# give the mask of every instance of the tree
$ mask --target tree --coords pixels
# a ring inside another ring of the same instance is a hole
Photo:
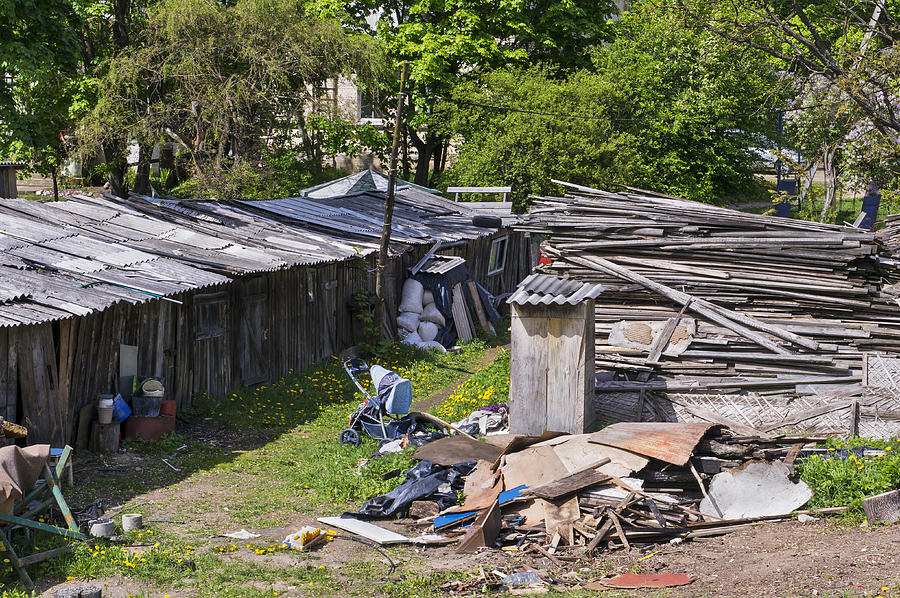
[[[896,186],[895,177],[878,164],[900,164],[900,94],[896,91],[900,80],[900,56],[894,46],[900,37],[899,4],[894,0],[855,1],[827,0],[804,2],[797,0],[731,0],[727,3],[708,0],[679,0],[680,9],[694,25],[703,27],[724,39],[766,53],[781,70],[785,71],[789,89],[824,89],[828,105],[810,104],[804,110],[817,111],[824,117],[812,116],[806,119],[807,130],[816,120],[823,125],[818,137],[834,136],[833,123],[826,117],[830,113],[839,115],[845,131],[851,138],[823,144],[812,158],[813,162],[833,161],[834,147],[842,147],[848,158],[849,172],[882,185]],[[868,177],[858,169],[872,168]]]
[[[591,51],[607,38],[607,20],[616,10],[612,1],[593,2],[589,0],[508,0],[500,3],[481,0],[388,0],[387,2],[359,3],[369,10],[380,10],[377,35],[385,44],[396,65],[405,60],[411,63],[410,84],[412,91],[406,111],[406,136],[418,154],[415,179],[416,184],[433,184],[443,170],[446,162],[448,138],[434,108],[439,98],[448,97],[456,85],[462,82],[477,81],[495,69],[513,66],[525,66],[535,61],[542,61],[559,67],[561,72],[589,64]],[[391,97],[396,89],[391,87],[386,96]]]
[[[896,1],[881,0],[869,1],[822,0],[815,2],[760,0],[731,0],[727,3],[710,0],[679,0],[679,4],[692,21],[730,41],[748,46],[766,53],[795,73],[819,75],[842,91],[882,130],[900,131],[900,116],[895,92],[900,57],[892,49],[900,34],[900,22],[896,17],[899,6]]]
[[[641,3],[617,24],[615,41],[594,51],[594,72],[586,70],[562,78],[547,70],[511,71],[487,76],[483,85],[475,83],[462,87],[454,97],[450,132],[458,133],[459,159],[448,171],[445,182],[470,185],[512,183],[516,200],[522,202],[531,193],[548,193],[550,177],[593,186],[628,184],[705,201],[720,201],[751,186],[756,157],[752,150],[761,134],[774,124],[762,106],[776,75],[764,60],[704,31],[677,28],[678,14]],[[526,112],[507,111],[504,106]]]
[[[326,80],[342,73],[371,79],[381,66],[380,53],[370,37],[345,33],[337,22],[310,15],[298,0],[238,0],[235,4],[201,3],[186,0],[164,0],[157,5],[139,37],[139,43],[114,57],[102,81],[97,106],[86,123],[86,142],[107,140],[111,131],[127,133],[128,137],[150,143],[164,139],[173,140],[187,152],[194,170],[205,187],[226,198],[236,193],[234,174],[252,178],[252,170],[285,147],[291,151],[302,149],[310,162],[321,168],[323,141],[329,133],[309,124]],[[335,128],[334,135],[346,133]]]
[[[65,140],[74,125],[77,108],[73,103],[79,92],[78,65],[79,48],[75,32],[79,22],[66,0],[40,0],[29,2],[21,0],[0,0],[0,150],[10,158],[26,160],[33,170],[52,176],[54,185],[54,195],[58,198],[57,175],[68,151]]]

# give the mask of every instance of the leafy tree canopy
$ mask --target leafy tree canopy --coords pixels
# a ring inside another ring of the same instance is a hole
[[[772,124],[772,114],[764,108],[775,74],[765,60],[702,30],[679,28],[677,13],[642,4],[616,24],[616,40],[595,50],[594,71],[585,70],[561,81],[548,70],[510,71],[486,77],[486,84],[461,86],[455,95],[456,107],[451,109],[453,130],[459,133],[460,160],[447,173],[446,181],[463,184],[513,184],[518,202],[530,193],[547,192],[550,177],[593,186],[622,183],[709,201],[738,192],[750,183],[757,158],[749,149],[760,142],[757,136]],[[549,116],[488,109],[477,104],[522,108]]]

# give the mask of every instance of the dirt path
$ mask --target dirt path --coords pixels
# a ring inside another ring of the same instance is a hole
[[[459,386],[471,378],[472,373],[461,376],[450,387],[431,396],[416,402],[412,405],[419,411],[426,411],[439,404],[453,394]],[[494,361],[497,357],[501,349],[509,348],[509,344],[502,347],[493,347],[487,350],[476,370],[483,368]]]

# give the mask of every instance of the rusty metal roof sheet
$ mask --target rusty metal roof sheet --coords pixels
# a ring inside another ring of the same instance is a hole
[[[576,280],[540,274],[532,274],[523,280],[507,301],[512,304],[548,305],[555,304],[560,305],[564,304],[575,305],[584,300],[597,298],[605,288],[600,284],[587,284]]]
[[[699,441],[708,430],[716,425],[708,423],[650,422],[623,422],[611,425],[591,435],[590,442],[619,448],[681,466],[687,463]]]

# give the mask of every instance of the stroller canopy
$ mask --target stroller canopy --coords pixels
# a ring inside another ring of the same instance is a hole
[[[411,384],[409,380],[401,377],[397,373],[377,365],[373,365],[370,369],[370,375],[377,392],[378,401],[383,405],[386,413],[393,415],[406,415],[409,411],[412,400]]]

